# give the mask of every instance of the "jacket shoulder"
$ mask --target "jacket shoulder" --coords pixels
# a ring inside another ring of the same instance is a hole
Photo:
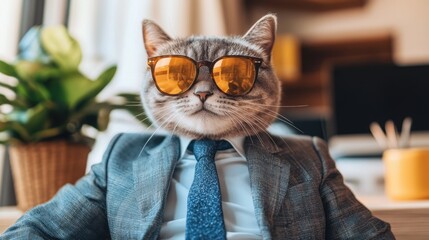
[[[292,136],[282,137],[274,136],[272,137],[275,143],[276,143],[273,149],[274,152],[291,154],[298,157],[299,161],[312,160],[317,159],[321,157],[321,153],[329,155],[329,150],[325,141],[317,137],[308,136],[304,135],[290,135]]]
[[[324,173],[326,170],[326,159],[331,160],[327,144],[321,139],[317,137],[298,135],[278,138],[276,139],[279,150],[276,154],[281,159],[289,162],[292,173],[301,173],[297,175],[303,179],[296,179],[297,183],[310,180],[311,179],[315,180],[315,177],[319,182],[323,177]]]
[[[134,133],[119,133],[110,141],[109,145],[106,149],[103,156],[104,161],[106,161],[107,165],[111,167],[114,166],[120,168],[124,167],[128,161],[128,163],[136,161],[140,159],[144,159],[150,151],[160,148],[160,146],[165,146],[171,142],[171,138],[175,138],[173,136],[161,135],[157,135]]]
[[[109,145],[108,149],[111,149],[113,154],[120,152],[130,154],[137,152],[142,152],[140,151],[154,148],[159,145],[170,136],[160,135],[143,134],[137,133],[119,133],[112,139]]]

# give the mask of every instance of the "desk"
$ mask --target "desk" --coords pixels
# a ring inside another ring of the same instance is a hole
[[[10,226],[14,223],[15,223],[18,218],[23,214],[22,211],[18,210],[16,207],[12,206],[7,206],[9,207],[0,207],[0,233],[2,233]]]
[[[384,196],[359,196],[358,199],[372,211],[374,215],[383,220],[390,223],[393,231],[398,240],[429,239],[429,200],[421,201],[407,201],[402,202],[390,201]],[[3,232],[19,218],[23,213],[15,208],[17,207],[0,207],[0,233]]]
[[[358,199],[372,211],[375,216],[391,224],[392,230],[398,240],[405,239],[403,240],[425,239],[429,239],[429,200],[413,201],[392,201],[383,196],[359,196]]]

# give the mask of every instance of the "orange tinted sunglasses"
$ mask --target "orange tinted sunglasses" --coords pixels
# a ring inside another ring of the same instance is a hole
[[[236,96],[246,95],[252,89],[256,79],[260,65],[262,64],[262,59],[254,57],[234,55],[220,57],[212,62],[208,61],[197,61],[186,56],[178,55],[167,55],[148,58],[148,66],[151,68],[152,76],[159,91],[164,94],[173,96],[182,94],[191,88],[197,78],[200,66],[208,66],[212,79],[219,90],[227,95]]]

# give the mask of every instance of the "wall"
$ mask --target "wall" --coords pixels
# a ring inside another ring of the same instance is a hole
[[[334,36],[367,35],[373,33],[390,31],[395,35],[395,50],[394,57],[397,62],[405,64],[418,63],[429,63],[429,1],[425,0],[368,0],[367,5],[362,8],[350,9],[323,13],[301,12],[284,9],[271,9],[264,7],[252,8],[250,12],[251,21],[255,21],[261,16],[268,12],[273,12],[277,13],[279,21],[278,33],[292,33],[302,38],[307,39],[332,38]]]

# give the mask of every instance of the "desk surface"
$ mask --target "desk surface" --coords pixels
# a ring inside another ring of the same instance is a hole
[[[18,218],[23,214],[22,211],[18,210],[16,207],[12,206],[7,206],[9,207],[0,207],[0,233],[4,232],[6,229],[14,223],[15,223]]]
[[[392,230],[398,240],[404,239],[408,240],[421,239],[429,239],[429,200],[413,201],[393,201],[388,199],[384,196],[359,196],[358,199],[372,211],[375,216],[391,224]],[[23,214],[15,207],[0,207],[0,233],[7,229],[11,225]]]
[[[413,240],[416,239],[429,239],[429,200],[407,201],[394,201],[390,200],[384,196],[359,196],[358,199],[372,211],[375,216],[391,224],[391,228],[397,239]]]
[[[358,200],[360,201],[372,211],[394,210],[397,209],[428,209],[429,211],[429,200],[425,200],[403,201],[394,201],[387,198],[386,196],[382,195],[372,195],[368,196],[357,196]]]

